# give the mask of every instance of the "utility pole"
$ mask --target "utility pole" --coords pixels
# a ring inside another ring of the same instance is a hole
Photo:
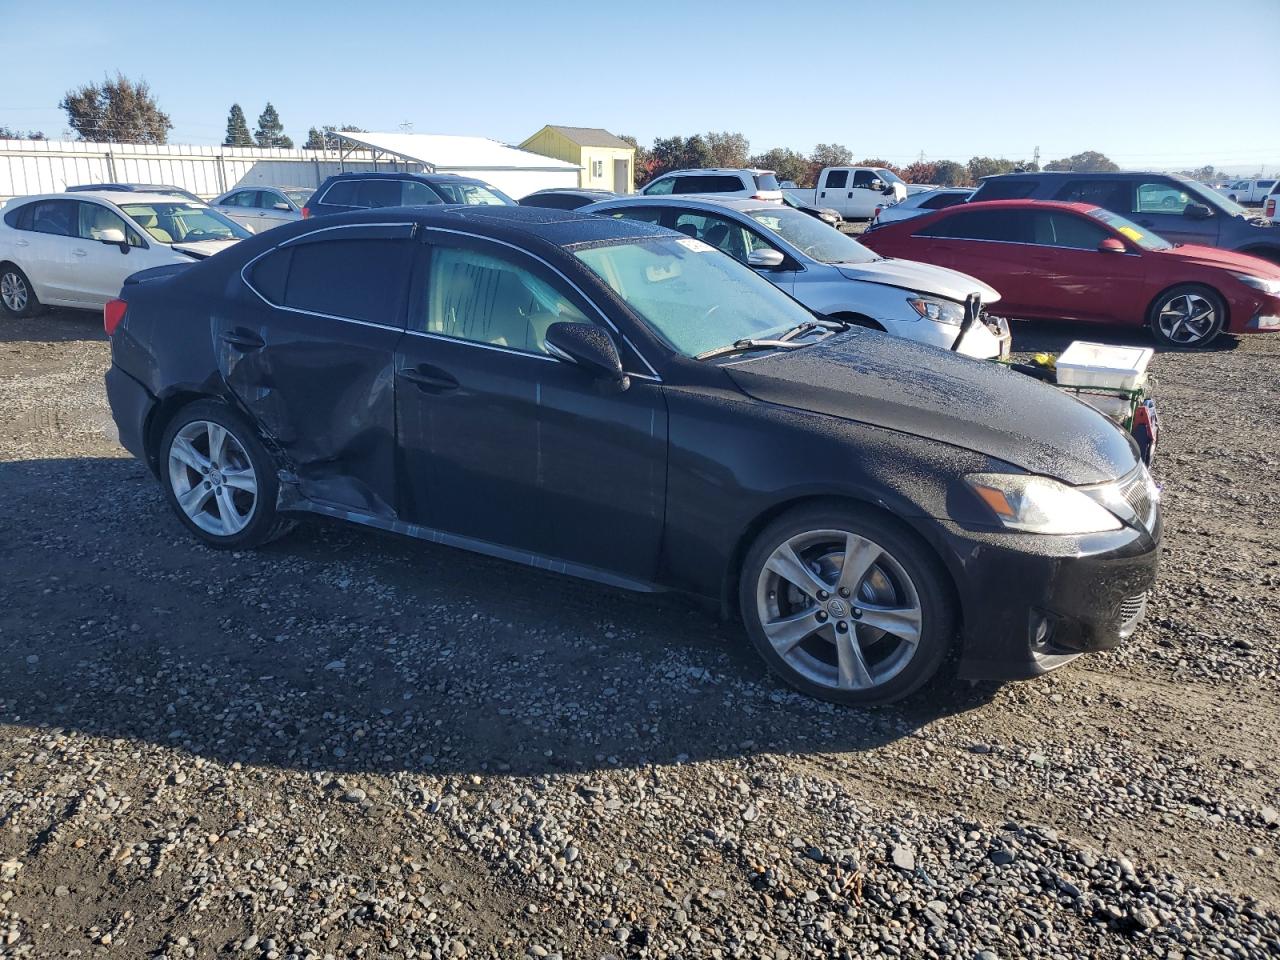
[[[1037,144],[1034,149],[1033,154],[1033,163],[1038,170],[1039,168],[1040,148]]]

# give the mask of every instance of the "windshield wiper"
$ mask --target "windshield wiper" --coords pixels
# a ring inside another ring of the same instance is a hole
[[[798,324],[778,337],[778,341],[789,342],[814,330],[822,329],[834,332],[846,330],[849,326],[848,322],[833,320],[823,320],[815,319]]]
[[[712,349],[694,356],[695,360],[704,360],[757,349],[794,349],[804,345],[782,339],[761,339],[745,338],[736,341],[732,344]]]

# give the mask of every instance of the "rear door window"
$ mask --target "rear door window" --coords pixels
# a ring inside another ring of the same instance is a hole
[[[741,262],[746,262],[749,244],[745,229],[738,223],[716,215],[693,211],[680,213],[674,224],[674,229],[691,237],[702,241],[718,249]]]
[[[1039,181],[1032,179],[987,179],[982,182],[972,200],[979,201],[1015,199],[1023,199],[1031,196],[1039,186]]]
[[[78,235],[79,202],[67,200],[47,200],[32,204],[30,229],[35,232],[53,235],[71,237]]]
[[[307,312],[392,326],[402,326],[403,305],[409,282],[413,244],[404,240],[358,239],[354,240],[331,240],[295,244],[275,251],[255,264],[251,276],[254,289],[273,304]]]
[[[344,206],[357,206],[356,195],[357,187],[360,182],[353,180],[343,180],[332,183],[319,202],[327,205]]]
[[[848,170],[831,170],[826,174],[825,188],[830,189],[844,189],[848,183]]]
[[[401,205],[402,187],[402,182],[397,180],[366,180],[357,182],[356,197],[356,205],[365,208],[381,208]]]
[[[1123,181],[1089,179],[1091,180],[1071,180],[1064,184],[1054,196],[1055,200],[1084,203],[1120,213],[1128,212],[1129,208],[1130,184]]]
[[[990,210],[960,211],[916,232],[915,236],[986,241],[1023,243],[1030,242],[1031,234],[1029,216],[1026,211]]]

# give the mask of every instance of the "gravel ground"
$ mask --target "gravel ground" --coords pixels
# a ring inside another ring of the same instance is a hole
[[[153,480],[114,444],[100,378],[109,354],[97,316],[64,312],[0,327],[0,955],[39,957],[518,957],[612,958],[998,957],[1275,957],[1280,950],[1279,561],[1273,542],[1280,477],[1280,338],[1250,338],[1204,354],[1156,357],[1165,432],[1157,473],[1168,502],[1165,564],[1146,624],[1120,652],[1090,656],[1043,680],[988,689],[941,680],[903,706],[864,713],[830,708],[794,694],[768,677],[739,634],[682,597],[633,595],[439,547],[317,521],[258,553],[224,554],[199,547],[170,515]],[[1118,339],[1114,333],[1016,325],[1018,349],[1061,348],[1073,335]]]

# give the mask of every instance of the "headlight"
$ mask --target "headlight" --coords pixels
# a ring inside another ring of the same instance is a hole
[[[1259,290],[1269,295],[1280,295],[1280,280],[1263,278],[1251,275],[1243,274],[1232,274],[1239,280],[1249,286]]]
[[[1008,529],[1045,534],[1080,535],[1121,529],[1123,525],[1118,517],[1085,494],[1053,479],[1037,476],[1006,474],[973,474],[964,478],[980,499]]]
[[[908,305],[922,318],[934,321],[958,326],[963,321],[964,309],[961,305],[954,302],[926,297],[914,297],[907,300]]]

